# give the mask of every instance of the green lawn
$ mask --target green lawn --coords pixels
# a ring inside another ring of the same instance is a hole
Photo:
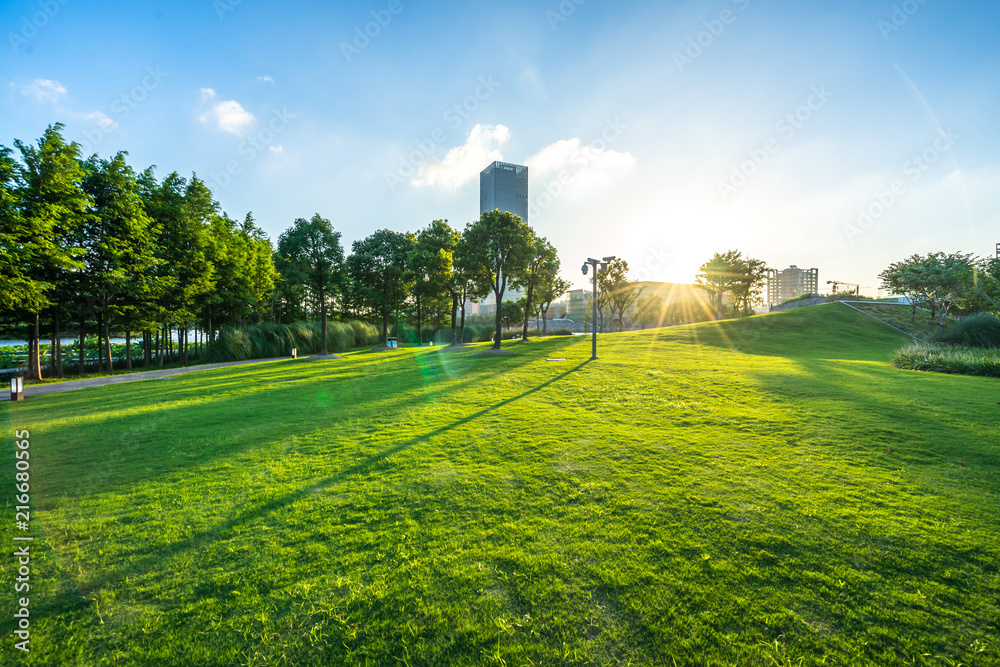
[[[887,360],[907,338],[838,303],[754,318],[603,336],[600,361],[590,362],[590,337],[559,337],[530,343],[504,342],[510,356],[419,347],[386,353],[351,352],[339,361],[290,360],[38,397],[0,407],[5,429],[30,429],[32,480],[31,654],[13,650],[14,558],[0,557],[6,600],[0,627],[0,663],[35,665],[817,665],[997,665],[1000,609],[1000,393],[995,379],[898,371]],[[7,436],[1,541],[14,545],[13,445]]]

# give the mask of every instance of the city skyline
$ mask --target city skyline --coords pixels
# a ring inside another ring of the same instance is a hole
[[[332,220],[347,244],[381,227],[413,231],[440,217],[461,228],[469,221],[476,174],[491,161],[517,162],[532,170],[531,224],[559,249],[566,278],[583,287],[576,265],[586,256],[612,254],[627,258],[637,279],[691,283],[698,266],[716,253],[736,248],[775,267],[818,266],[825,276],[861,284],[863,293],[875,293],[878,271],[909,254],[941,250],[991,255],[1000,234],[1000,128],[996,127],[1000,49],[993,38],[1000,8],[983,2],[851,2],[817,8],[785,2],[647,3],[510,3],[501,10],[436,2],[413,4],[399,0],[367,7],[304,5],[292,11],[231,0],[157,8],[120,4],[12,2],[0,9],[8,55],[0,64],[6,91],[0,114],[0,145],[34,141],[50,123],[65,122],[66,137],[105,157],[125,149],[134,168],[158,165],[158,175],[195,172],[208,183],[223,209],[239,219],[250,210],[273,241],[296,218],[319,212]],[[482,40],[461,39],[467,25],[485,26]]]

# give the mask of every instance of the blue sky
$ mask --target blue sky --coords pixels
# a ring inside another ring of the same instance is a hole
[[[737,248],[774,266],[819,267],[821,278],[859,283],[873,293],[881,268],[912,253],[939,250],[991,254],[1000,236],[1000,6],[996,2],[925,0],[818,3],[753,0],[643,3],[578,0],[497,3],[400,0],[359,3],[288,3],[230,0],[166,3],[9,0],[1,5],[0,144],[34,140],[54,121],[64,122],[67,136],[104,157],[125,149],[133,167],[197,174],[208,182],[224,210],[236,218],[251,212],[274,240],[296,218],[319,212],[344,233],[345,246],[380,227],[413,231],[440,217],[460,228],[478,215],[478,171],[497,158],[531,167],[531,225],[559,248],[566,277],[583,286],[578,267],[586,256],[615,254],[628,259],[637,278],[688,282],[713,252]]]

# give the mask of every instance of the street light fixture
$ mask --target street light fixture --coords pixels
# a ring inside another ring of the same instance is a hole
[[[600,260],[589,258],[582,266],[582,271],[583,275],[587,275],[589,268],[593,266],[593,275],[592,279],[593,285],[592,310],[592,355],[591,360],[597,360],[597,303],[598,281],[598,273],[607,269],[608,264],[617,258],[614,256],[607,256]]]

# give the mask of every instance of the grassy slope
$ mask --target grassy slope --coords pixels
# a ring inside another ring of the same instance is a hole
[[[602,337],[601,360],[589,363],[589,338],[505,344],[515,354],[496,357],[426,348],[384,354],[353,353],[333,362],[286,361],[43,397],[0,407],[7,428],[31,428],[35,546],[32,600],[33,653],[12,658],[11,640],[0,644],[0,663],[73,665],[388,664],[778,664],[997,664],[1000,585],[996,380],[902,372],[885,363],[905,338],[836,303],[756,318]],[[11,545],[12,492],[0,538]],[[5,582],[13,578],[10,556],[0,560]],[[9,637],[11,612],[2,614],[0,632]]]

